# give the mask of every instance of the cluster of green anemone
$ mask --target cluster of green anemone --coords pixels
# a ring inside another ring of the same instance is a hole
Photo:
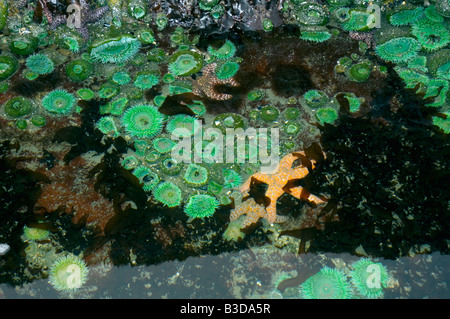
[[[306,299],[348,299],[355,298],[378,299],[384,297],[384,290],[387,286],[389,278],[387,268],[382,264],[378,262],[374,262],[367,258],[363,258],[351,264],[351,270],[349,274],[350,280],[347,279],[347,275],[342,271],[334,268],[324,267],[317,273],[304,281],[300,288],[300,295]]]

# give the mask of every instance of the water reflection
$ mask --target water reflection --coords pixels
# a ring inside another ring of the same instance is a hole
[[[296,299],[300,298],[299,285],[324,267],[338,269],[348,276],[353,262],[357,261],[361,258],[348,254],[309,254],[298,256],[270,246],[263,246],[240,251],[236,253],[226,253],[214,256],[191,257],[183,261],[174,261],[145,266],[126,266],[116,267],[105,264],[91,265],[89,281],[75,293],[65,294],[55,291],[46,280],[38,280],[15,288],[2,284],[0,287],[3,298],[9,299],[22,298],[131,298],[205,299],[242,298]],[[398,258],[397,260],[375,259],[387,267],[389,278],[387,285],[383,290],[385,299],[408,298],[450,298],[448,283],[450,279],[448,268],[450,256],[437,253]],[[362,297],[354,294],[354,298]]]

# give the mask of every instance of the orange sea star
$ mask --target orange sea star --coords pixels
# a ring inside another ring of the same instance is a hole
[[[272,225],[277,219],[277,214],[276,209],[277,199],[286,192],[299,199],[307,200],[316,204],[324,203],[325,201],[314,195],[307,192],[303,187],[299,186],[288,189],[285,189],[286,184],[290,181],[304,178],[309,172],[307,167],[302,165],[292,168],[294,161],[302,157],[306,158],[305,152],[298,152],[289,154],[282,158],[278,165],[277,169],[273,173],[269,174],[261,173],[261,172],[253,174],[241,187],[241,192],[246,193],[249,189],[253,178],[260,182],[267,184],[268,186],[265,196],[270,199],[270,204],[266,208],[265,214],[259,212],[260,217],[265,217]],[[314,168],[315,161],[311,160],[312,168]]]
[[[267,215],[265,206],[261,204],[257,204],[253,198],[249,198],[249,199],[241,203],[235,208],[230,212],[230,222],[237,220],[241,215],[247,215],[241,224],[241,228],[245,228],[250,225],[257,222],[261,218],[266,218],[266,214]],[[285,217],[283,216],[277,216],[276,222],[285,222]]]
[[[232,95],[224,93],[220,93],[215,90],[216,85],[221,85],[228,84],[236,88],[239,85],[234,78],[223,79],[223,80],[217,78],[215,74],[215,70],[217,66],[216,62],[206,65],[202,70],[202,75],[198,77],[196,81],[193,82],[193,93],[200,96],[205,95],[209,98],[213,100],[228,100],[232,98]]]

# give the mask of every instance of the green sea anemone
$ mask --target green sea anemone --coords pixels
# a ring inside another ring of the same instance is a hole
[[[225,79],[233,77],[237,72],[239,69],[239,64],[233,61],[226,61],[218,67],[216,68],[215,72],[218,79]]]
[[[303,298],[308,299],[349,299],[351,296],[351,289],[349,284],[346,280],[345,274],[338,270],[327,267],[324,267],[317,273],[306,280],[301,286],[300,292]]]
[[[406,88],[415,88],[418,84],[420,85],[418,91],[422,91],[428,84],[430,80],[429,77],[422,73],[409,68],[405,68],[399,67],[398,66],[394,68],[400,77],[404,80],[406,84]]]
[[[224,181],[223,186],[229,188],[236,188],[240,187],[243,181],[242,177],[239,173],[232,169],[223,168],[223,173]]]
[[[117,63],[129,60],[138,52],[141,46],[141,42],[137,39],[130,36],[125,35],[113,38],[109,38],[98,41],[92,45],[90,54],[92,59],[97,62],[106,63]]]
[[[123,159],[121,164],[125,169],[130,170],[136,168],[139,164],[139,160],[134,156],[128,156]]]
[[[301,30],[300,35],[300,39],[312,42],[318,42],[318,43],[326,41],[330,39],[331,37],[331,33],[325,28],[307,28],[309,29]]]
[[[147,137],[149,138],[155,136],[161,132],[164,117],[154,106],[148,105],[136,105],[126,111],[122,117],[122,125],[124,126],[127,133],[135,137],[143,138]]]
[[[50,268],[49,282],[56,290],[64,292],[71,292],[75,291],[80,288],[87,281],[88,277],[89,270],[85,262],[80,258],[76,256],[71,255],[59,258],[54,262]]]
[[[433,21],[426,18],[422,18],[414,23],[411,29],[411,33],[416,37],[423,48],[428,51],[435,51],[444,47],[450,42],[450,33],[448,29],[445,24],[437,23]]]
[[[329,97],[328,96],[325,92],[318,90],[310,90],[305,93],[303,97],[307,106],[311,107],[312,108],[317,108],[325,106],[329,101]]]
[[[80,51],[81,43],[81,38],[79,38],[76,36],[67,36],[60,42],[62,42],[62,46],[71,51],[74,53],[78,53]]]
[[[260,110],[260,117],[265,121],[269,122],[276,121],[278,118],[280,114],[280,113],[279,109],[271,105],[265,105],[267,106],[263,106]]]
[[[342,96],[348,101],[349,107],[349,112],[354,113],[354,112],[358,112],[360,110],[361,104],[363,99],[359,99],[354,93],[346,93]]]
[[[172,73],[168,73],[163,76],[163,82],[165,83],[169,83],[169,84],[175,81],[175,77]]]
[[[379,57],[386,61],[397,63],[400,62],[405,62],[415,57],[420,49],[421,45],[418,40],[411,37],[397,37],[399,38],[394,38],[376,47],[376,52]]]
[[[315,2],[310,1],[306,1],[294,6],[294,15],[296,19],[300,24],[307,25],[325,25],[328,21],[328,15],[326,11],[323,6]]]
[[[294,120],[298,118],[300,114],[300,112],[298,108],[296,107],[287,107],[283,112],[284,117],[288,120]]]
[[[92,73],[92,65],[88,61],[81,59],[80,59],[69,62],[66,67],[66,74],[69,79],[74,82],[80,82],[88,78]]]
[[[214,6],[218,4],[220,0],[199,0],[198,2],[199,8],[206,11],[210,11]]]
[[[150,89],[151,88],[159,83],[159,75],[158,75],[153,72],[149,72],[143,71],[144,72],[139,72],[134,82],[134,86],[135,86],[142,90]]]
[[[386,267],[380,263],[376,263],[367,258],[363,258],[358,261],[352,264],[353,269],[350,274],[351,278],[351,282],[355,287],[359,294],[365,297],[372,299],[380,298],[384,295],[383,289],[386,285],[388,281],[388,275]]]
[[[114,73],[112,77],[112,81],[116,84],[120,85],[124,85],[130,83],[131,79],[130,75],[126,72],[124,71],[121,71]]]
[[[147,7],[144,2],[136,1],[132,2],[131,1],[128,5],[128,12],[130,16],[136,19],[140,19],[144,17],[146,15],[147,11]]]
[[[206,112],[206,108],[202,101],[192,101],[195,103],[186,105],[193,111],[196,116],[201,116],[205,114]]]
[[[432,119],[432,123],[441,129],[445,134],[449,134],[450,132],[450,111],[446,111],[448,112],[441,112],[443,113],[443,117],[439,116],[433,116]]]
[[[350,13],[350,18],[346,21],[342,23],[342,28],[346,31],[369,31],[369,30],[374,28],[375,26],[374,20],[375,18],[373,14],[369,12],[365,11],[355,10],[351,10]]]
[[[208,217],[212,216],[217,208],[218,208],[219,204],[218,200],[214,197],[210,195],[204,194],[198,194],[196,195],[191,195],[189,198],[187,203],[184,208],[184,212],[191,218],[201,218]]]
[[[173,54],[170,58],[168,62],[168,68],[171,73],[177,76],[188,76],[196,73],[200,71],[203,65],[203,60],[202,56],[198,53],[194,51],[186,50],[178,51]]]
[[[105,117],[100,118],[96,125],[97,128],[104,134],[111,137],[117,137],[121,134],[118,131],[117,127],[113,118],[109,116]]]
[[[38,127],[40,127],[44,126],[47,122],[46,118],[44,116],[40,115],[36,115],[31,118],[31,120],[32,124]]]
[[[47,229],[42,228],[38,227],[31,227],[25,226],[23,230],[23,237],[25,240],[34,241],[40,241],[48,239],[50,236],[50,231]]]
[[[4,55],[0,56],[0,81],[6,80],[7,79],[11,76],[17,71],[19,64],[16,58],[11,55]]]
[[[264,19],[262,23],[263,29],[266,32],[268,32],[272,31],[274,26],[273,27],[273,22],[269,19]]]
[[[119,93],[119,87],[116,85],[109,83],[106,83],[102,84],[98,92],[98,96],[101,98],[108,99],[110,99],[115,96]]]
[[[158,13],[156,16],[155,21],[158,30],[161,31],[165,29],[169,21],[167,15],[163,13]]]
[[[44,54],[38,53],[32,55],[27,58],[26,62],[26,66],[31,70],[36,73],[41,74],[48,74],[54,71],[54,64],[52,60],[47,56]]]
[[[159,177],[154,171],[149,168],[145,166],[141,165],[142,166],[139,166],[133,170],[133,175],[136,176],[143,185],[143,190],[145,191],[149,191],[156,187],[156,185],[160,182],[160,178]]]
[[[301,130],[302,129],[300,124],[298,121],[290,120],[289,120],[284,123],[283,128],[284,133],[290,136],[294,136],[298,134]]]
[[[191,163],[187,167],[185,173],[183,177],[183,181],[188,185],[194,187],[199,187],[204,186],[208,182],[209,176],[208,170],[204,167],[200,165]]]
[[[95,96],[95,94],[91,89],[87,88],[82,88],[78,90],[77,89],[77,94],[81,99],[86,100],[90,100],[94,98]]]
[[[38,45],[38,39],[35,37],[24,35],[15,35],[11,40],[9,45],[9,49],[14,53],[20,55],[28,55],[32,53],[37,49]]]
[[[225,60],[230,58],[234,56],[236,52],[236,48],[234,44],[230,41],[226,40],[224,44],[219,48],[215,50],[212,46],[208,46],[207,50],[208,50],[209,54],[214,57],[221,60]]]
[[[166,158],[161,161],[159,166],[161,171],[165,174],[172,176],[178,175],[181,170],[182,166],[176,159],[169,157],[167,158]]]
[[[190,136],[196,133],[200,127],[198,120],[194,117],[188,115],[180,114],[171,117],[166,126],[167,133],[175,133],[181,136]]]
[[[331,107],[322,107],[316,111],[316,117],[321,125],[323,125],[326,123],[332,124],[338,117],[338,111]]]
[[[74,106],[76,100],[74,96],[70,93],[63,89],[55,89],[43,97],[42,101],[42,105],[48,112],[56,114],[67,114],[71,112]]]
[[[372,68],[372,64],[368,61],[364,61],[352,65],[351,67],[346,69],[345,74],[350,81],[359,82],[364,82],[368,80],[370,76]]]
[[[175,142],[168,138],[164,137],[160,137],[153,139],[152,143],[155,150],[160,153],[163,154],[170,152],[175,145],[176,145]]]
[[[137,38],[144,44],[155,44],[156,42],[156,41],[153,30],[151,29],[142,29],[137,31]]]
[[[426,18],[436,23],[438,23],[440,24],[444,22],[444,20],[443,16],[438,13],[434,4],[430,4],[424,11],[424,15],[425,13]]]
[[[171,182],[163,182],[156,187],[153,191],[153,196],[155,200],[159,202],[168,207],[175,207],[181,205],[182,196],[182,192],[179,186]]]
[[[164,61],[166,52],[161,48],[153,48],[147,52],[147,59],[152,62],[160,62]]]
[[[257,89],[252,91],[247,94],[247,98],[251,101],[255,101],[260,100],[265,97],[265,92],[262,90]]]
[[[23,130],[27,128],[28,125],[27,120],[23,119],[20,119],[16,121],[15,126],[19,129]]]
[[[224,15],[225,11],[225,9],[223,5],[222,4],[218,4],[214,6],[213,6],[210,12],[211,17],[214,19],[219,19]]]
[[[17,96],[12,98],[5,103],[4,108],[6,115],[12,118],[18,118],[29,114],[32,110],[32,102],[28,99],[24,97],[20,96]]]
[[[413,9],[407,10],[402,10],[398,12],[391,15],[389,19],[390,23],[395,26],[400,26],[407,25],[413,23],[417,20],[423,16],[423,12],[424,8],[420,6]]]
[[[222,133],[226,134],[226,130],[228,129],[232,129],[234,130],[245,127],[245,121],[244,117],[239,114],[235,113],[223,113],[218,115],[214,118],[213,125],[214,128],[217,128],[222,131]]]

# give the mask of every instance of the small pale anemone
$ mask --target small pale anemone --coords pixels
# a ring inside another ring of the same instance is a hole
[[[50,268],[49,282],[56,290],[67,293],[68,292],[73,292],[81,288],[83,284],[87,281],[88,277],[89,270],[85,262],[80,258],[76,256],[69,255],[64,257],[59,258],[54,262]]]
[[[36,73],[41,74],[47,74],[51,73],[54,69],[54,64],[52,60],[44,54],[37,53],[32,55],[27,58],[26,62],[26,66],[31,70]]]
[[[183,177],[183,181],[188,185],[194,187],[199,187],[204,186],[208,182],[209,176],[208,170],[204,167],[200,165],[192,163],[188,165],[188,166]]]
[[[347,77],[350,81],[359,82],[365,82],[369,78],[371,73],[372,67],[371,63],[368,61],[364,61],[352,65],[351,67],[346,69],[345,73]]]
[[[416,37],[423,48],[428,51],[435,51],[444,47],[450,42],[450,33],[448,29],[445,24],[437,23],[433,21],[426,18],[422,18],[413,24],[411,29],[411,33]]]
[[[353,269],[350,274],[352,283],[355,287],[359,294],[363,296],[372,299],[382,298],[384,294],[383,287],[386,287],[388,280],[388,275],[386,267],[380,263],[376,263],[367,258],[363,258],[358,261],[352,264]]]
[[[419,41],[411,37],[401,37],[397,38],[394,38],[382,44],[376,46],[376,51],[377,55],[383,60],[396,63],[401,62],[405,62],[415,57],[421,48]]]
[[[40,241],[48,239],[50,236],[50,231],[47,229],[42,228],[38,227],[31,227],[25,226],[23,232],[23,236],[25,240],[34,241]]]
[[[197,194],[190,196],[187,203],[184,208],[184,212],[191,218],[200,218],[209,217],[213,215],[219,205],[219,201],[214,197],[210,195],[206,194]]]
[[[345,277],[344,273],[338,270],[327,267],[324,267],[317,273],[306,280],[301,286],[300,292],[303,298],[308,299],[349,299],[351,296],[351,288]]]
[[[307,105],[312,108],[317,108],[325,106],[329,101],[329,97],[328,96],[325,92],[318,90],[310,90],[305,93],[303,97]]]
[[[160,137],[153,139],[153,141],[152,141],[154,149],[159,153],[164,154],[170,152],[172,149],[176,144],[175,142],[168,138],[164,137]]]
[[[143,189],[145,191],[149,191],[156,187],[156,186],[160,181],[160,179],[158,175],[151,169],[145,166],[141,165],[134,169],[133,174],[135,176],[139,179],[140,183],[142,183]]]
[[[109,116],[105,117],[100,118],[96,125],[97,128],[104,134],[111,137],[117,137],[121,134],[118,131],[117,127],[113,118]]]
[[[71,112],[75,103],[75,97],[70,93],[63,89],[55,89],[43,97],[42,101],[42,105],[48,112],[56,114],[67,114]]]
[[[216,68],[215,72],[218,79],[227,79],[232,77],[236,74],[239,69],[239,64],[233,61],[226,61],[218,67]]]
[[[125,111],[122,117],[122,124],[125,128],[126,132],[133,136],[141,138],[147,137],[149,138],[155,136],[161,132],[164,117],[154,106],[148,105],[137,105]]]
[[[175,184],[171,182],[163,182],[156,187],[153,191],[153,196],[155,200],[159,202],[168,207],[175,207],[181,205],[182,196],[182,192],[180,188]]]
[[[230,58],[234,56],[236,52],[236,47],[231,41],[227,40],[225,42],[220,48],[216,49],[210,46],[208,46],[208,51],[210,55],[216,58],[221,60],[225,60]]]
[[[323,125],[326,123],[331,124],[333,123],[337,120],[338,116],[338,111],[331,107],[322,107],[316,111],[316,117],[320,124]]]
[[[179,51],[173,54],[170,58],[168,62],[168,68],[170,72],[174,75],[179,76],[188,76],[196,73],[200,71],[203,65],[203,60],[202,56],[198,53],[194,51],[186,50],[182,50],[184,51]]]
[[[223,182],[224,187],[231,188],[236,188],[241,186],[242,182],[242,177],[239,173],[232,169],[228,169],[226,167],[223,171],[224,183]]]
[[[141,46],[141,42],[137,39],[130,36],[120,36],[115,38],[110,38],[94,43],[91,50],[90,54],[93,60],[97,62],[106,63],[117,63],[129,60],[138,52]]]

